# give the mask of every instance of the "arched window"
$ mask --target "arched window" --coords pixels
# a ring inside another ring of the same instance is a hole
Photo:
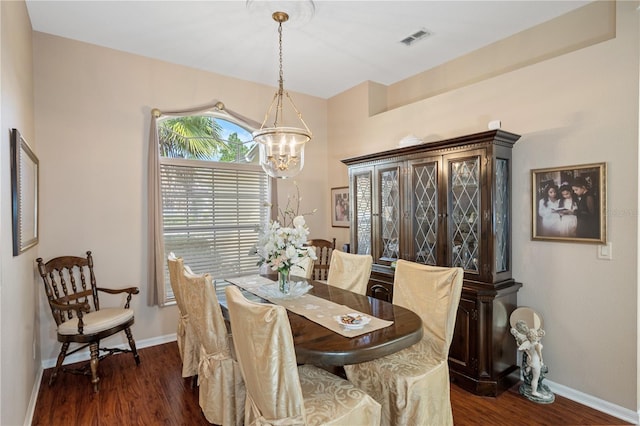
[[[171,252],[184,259],[184,263],[196,273],[210,273],[215,279],[256,272],[257,257],[250,255],[258,240],[260,227],[269,220],[269,209],[264,207],[270,202],[270,180],[259,164],[259,151],[251,135],[251,129],[231,120],[227,114],[215,111],[191,115],[168,115],[157,118],[157,140],[160,157],[159,169],[162,204],[162,227],[164,246],[164,295],[158,293],[158,303],[163,304],[173,299],[166,263],[166,255]]]
[[[199,115],[171,117],[162,118],[158,120],[158,132],[160,155],[165,158],[178,158],[233,163],[254,163],[258,153],[256,144],[252,139],[251,131],[225,118],[218,117],[216,113]]]

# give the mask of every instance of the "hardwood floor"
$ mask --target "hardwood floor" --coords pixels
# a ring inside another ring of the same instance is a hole
[[[33,425],[65,426],[146,425],[209,425],[198,406],[198,388],[191,388],[191,379],[183,379],[180,374],[180,360],[176,342],[140,349],[141,364],[137,368],[131,354],[119,354],[107,358],[100,363],[100,393],[94,393],[90,382],[90,378],[61,372],[53,386],[47,385],[52,369],[45,370],[34,413]],[[515,387],[496,398],[478,397],[452,385],[451,398],[455,425],[619,425],[628,424],[616,418],[556,395],[555,403],[547,405],[535,404],[521,397]]]

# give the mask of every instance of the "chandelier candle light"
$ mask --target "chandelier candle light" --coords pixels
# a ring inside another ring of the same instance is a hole
[[[261,128],[253,133],[253,138],[260,146],[260,163],[263,169],[269,176],[283,179],[295,176],[301,171],[304,165],[304,145],[311,140],[312,134],[292,100],[288,92],[284,90],[283,83],[282,38],[282,23],[289,19],[289,14],[278,11],[272,14],[272,18],[278,23],[279,45],[279,85],[271,104],[265,115]],[[304,128],[289,127],[281,126],[283,119],[283,99],[285,95]],[[264,127],[267,121],[275,106],[275,115],[273,127]]]

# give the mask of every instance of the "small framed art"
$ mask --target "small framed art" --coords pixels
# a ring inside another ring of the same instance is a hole
[[[13,255],[17,256],[38,243],[38,203],[39,181],[39,163],[38,159],[17,129],[11,129],[11,181],[12,203],[13,247]]]
[[[332,222],[332,227],[349,227],[350,223],[349,210],[350,212],[349,197],[349,187],[338,187],[336,188],[331,188]]]
[[[532,170],[532,239],[537,240],[569,241],[576,242],[606,244],[606,163],[589,164]]]

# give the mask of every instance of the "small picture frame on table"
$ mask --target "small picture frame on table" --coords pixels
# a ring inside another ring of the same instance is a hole
[[[589,164],[539,169],[532,170],[532,240],[540,240],[606,244],[606,163]]]
[[[349,187],[337,187],[335,188],[331,188],[331,207],[332,227],[349,227],[350,225]]]

